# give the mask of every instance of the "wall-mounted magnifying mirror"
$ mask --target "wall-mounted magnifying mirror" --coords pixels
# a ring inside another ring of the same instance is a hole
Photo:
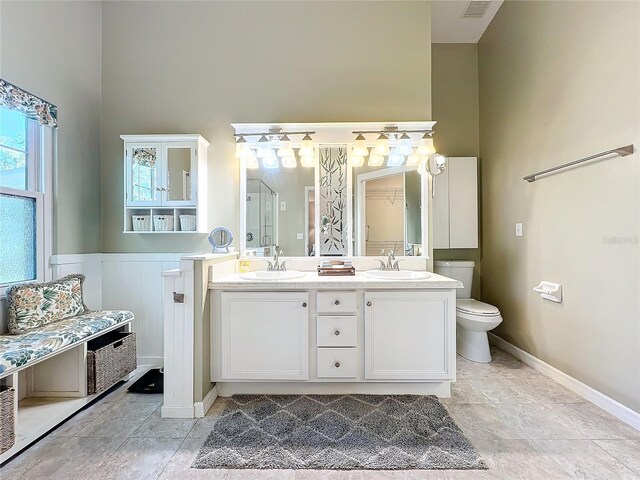
[[[208,238],[208,240],[212,248],[213,253],[229,253],[229,247],[233,241],[233,236],[227,228],[223,227],[215,227],[211,232]]]

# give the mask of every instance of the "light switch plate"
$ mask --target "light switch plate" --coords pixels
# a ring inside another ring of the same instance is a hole
[[[304,238],[304,237],[303,233],[297,233],[296,237],[298,241],[299,240],[303,240]]]
[[[522,237],[523,235],[523,224],[521,223],[516,223],[515,228],[515,233],[516,237]]]
[[[280,210],[282,211],[286,211],[287,209],[287,202],[285,201],[281,201],[280,204]]]

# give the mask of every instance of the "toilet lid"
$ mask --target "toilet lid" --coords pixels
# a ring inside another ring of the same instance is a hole
[[[457,299],[457,310],[464,313],[481,316],[496,316],[500,314],[499,310],[495,306],[488,304],[472,299]]]

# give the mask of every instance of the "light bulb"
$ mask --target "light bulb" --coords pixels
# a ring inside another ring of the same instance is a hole
[[[387,166],[391,167],[395,166],[399,166],[403,164],[404,162],[404,155],[401,154],[398,149],[393,149],[390,154],[387,162]]]
[[[246,164],[246,168],[249,169],[255,169],[259,168],[259,163],[256,155],[254,151],[250,149],[249,150],[247,154],[244,158]]]
[[[376,154],[384,156],[389,155],[390,151],[388,138],[385,134],[381,134],[376,141],[374,150]]]
[[[351,159],[351,166],[354,167],[360,167],[364,165],[364,156],[360,155],[356,155],[352,154]]]
[[[302,138],[301,145],[299,152],[301,156],[314,156],[315,152],[314,151],[314,146],[312,138],[307,134]]]
[[[259,158],[263,158],[271,155],[273,151],[271,147],[270,148],[270,143],[268,139],[265,135],[262,135],[258,142],[258,146],[257,157]]]
[[[266,155],[261,158],[262,164],[265,169],[277,169],[279,166],[278,159],[273,149],[268,149],[270,153]]]
[[[403,133],[398,140],[397,144],[397,148],[398,152],[402,155],[409,155],[412,153],[411,140],[409,136],[405,133]]]
[[[354,142],[352,153],[353,155],[362,156],[368,156],[369,152],[366,143],[366,138],[362,134],[358,134]]]
[[[298,165],[297,164],[295,156],[283,156],[281,160],[282,160],[282,163],[283,167],[288,168],[294,168]]]
[[[408,156],[407,161],[407,166],[417,166],[420,162],[422,156],[416,153],[413,153]]]
[[[295,156],[290,140],[288,136],[284,135],[281,140],[280,147],[278,148],[277,155],[281,157],[295,157]]]
[[[242,158],[246,153],[249,149],[249,146],[244,138],[242,136],[237,139],[236,144],[235,157],[238,158]]]
[[[313,155],[301,155],[300,160],[301,166],[306,167],[314,167],[315,165],[315,156]]]
[[[369,158],[368,162],[368,166],[377,167],[382,166],[384,162],[384,156],[379,154],[375,152],[372,152]]]
[[[415,152],[421,155],[430,155],[436,152],[433,143],[433,139],[427,132],[423,137],[420,141],[418,146]]]

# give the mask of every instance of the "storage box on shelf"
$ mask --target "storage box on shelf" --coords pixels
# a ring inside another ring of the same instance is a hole
[[[136,369],[136,338],[135,333],[113,331],[88,342],[87,362],[88,368],[88,394],[100,393],[109,388]]]
[[[207,149],[210,143],[197,133],[188,135],[121,135],[124,142],[125,186],[124,233],[208,233],[207,216]],[[149,215],[148,225],[142,218]],[[185,216],[185,221],[181,220],[180,216]]]
[[[0,386],[0,455],[14,446],[15,442],[15,390],[9,386]]]

